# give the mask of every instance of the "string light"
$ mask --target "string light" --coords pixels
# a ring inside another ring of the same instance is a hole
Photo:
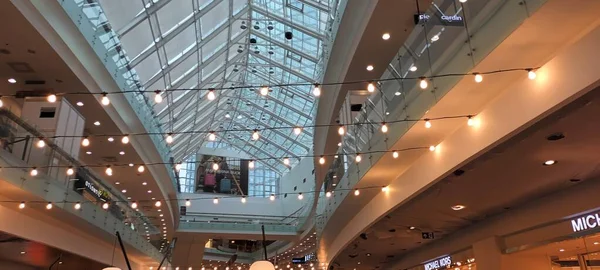
[[[429,129],[430,127],[431,129],[432,125],[429,119],[425,119],[425,127]]]
[[[360,190],[359,189],[355,189],[354,191],[354,195],[356,196],[360,195]]]
[[[383,186],[382,188],[382,192],[388,192],[389,190],[388,186]]]
[[[300,127],[295,127],[293,130],[294,134],[296,135],[300,135],[302,131],[302,128]]]
[[[74,209],[76,210],[80,210],[81,208],[81,204],[82,203],[78,202],[74,205]]]
[[[139,173],[143,173],[145,171],[145,167],[143,165],[139,165],[141,166],[138,166],[137,170]]]
[[[105,210],[109,208],[109,204],[110,203],[106,202],[104,204],[103,202],[102,208]]]
[[[534,80],[537,76],[535,70],[531,69],[528,69],[528,77],[530,80]]]
[[[210,89],[207,94],[207,99],[211,101],[215,100],[216,97],[214,89]]]
[[[166,143],[169,144],[173,143],[173,135],[172,133],[168,133],[166,139]]]
[[[313,92],[312,92],[315,97],[319,97],[321,94],[321,89],[319,85],[320,84],[315,84],[313,90]]]
[[[382,133],[387,133],[388,131],[388,127],[386,123],[387,122],[382,122],[382,124],[381,129]]]
[[[134,209],[136,209],[138,206],[137,201],[136,203],[135,201],[131,203],[131,207]]]
[[[38,170],[35,168],[37,167],[33,167],[30,172],[30,175],[33,176],[37,176],[38,174]]]
[[[154,205],[157,207],[161,207],[162,204],[160,200],[159,200],[157,201],[156,201]]]
[[[47,203],[46,208],[47,210],[51,210],[53,208],[53,204],[51,203]]]
[[[25,202],[21,202],[19,205],[19,209],[24,209],[26,205]]]
[[[214,131],[210,131],[208,137],[209,141],[214,141],[216,140],[216,136]]]
[[[215,197],[213,200],[213,202],[214,204],[218,204],[219,202],[219,198]]]
[[[344,135],[345,131],[344,126],[340,124],[338,130],[338,134],[340,135]]]
[[[332,193],[329,191],[327,191],[325,195],[327,198],[331,197]]]
[[[285,157],[283,160],[284,165],[289,165],[290,163],[290,161],[288,157]]]
[[[255,141],[257,141],[260,137],[259,133],[257,129],[254,129],[252,136],[252,139]]]
[[[156,90],[155,93],[154,100],[156,104],[157,102],[157,104],[162,102],[163,100],[162,95],[161,97],[161,92],[160,90]]]
[[[129,139],[128,135],[124,135],[121,140],[122,144],[127,144],[129,143]]]
[[[102,94],[101,103],[102,105],[107,106],[110,104],[110,101],[108,97],[106,92],[103,92]]]
[[[214,162],[212,166],[212,168],[214,171],[218,171],[219,169],[219,164],[216,162]]]
[[[398,158],[399,156],[399,155],[398,151],[393,151],[392,155],[394,159]]]
[[[479,83],[483,81],[483,76],[481,74],[477,73],[472,73],[475,75],[474,79],[476,83]]]
[[[47,100],[48,102],[53,103],[57,101],[57,96],[54,94],[50,94],[49,96],[48,94]]]
[[[105,171],[106,175],[111,176],[112,176],[113,172],[112,167],[111,169],[110,165],[108,165]]]
[[[361,162],[362,158],[360,154],[361,153],[357,153],[355,159],[356,163],[357,163]]]
[[[375,90],[375,86],[373,82],[370,82],[367,86],[367,90],[368,92],[373,93]]]
[[[2,97],[0,94],[0,108],[4,106],[3,105]]]
[[[262,86],[260,89],[260,94],[263,96],[267,96],[269,92],[269,87],[265,86]]]
[[[430,151],[435,151],[436,147],[437,146],[431,145],[429,148]]]
[[[256,161],[253,160],[249,161],[248,165],[249,169],[253,169],[255,166],[255,162]]]
[[[426,77],[420,77],[420,81],[419,85],[421,89],[426,89],[428,87],[428,83]]]
[[[181,169],[182,165],[180,162],[175,165],[175,169],[178,173]]]
[[[298,199],[301,200],[304,198],[303,194],[301,193],[298,194]]]
[[[467,122],[468,126],[472,126],[476,123],[474,123],[474,120],[471,115],[470,117],[469,115]]]
[[[84,137],[81,143],[82,146],[86,147],[90,145],[90,142],[87,136],[85,137]]]
[[[43,148],[45,146],[45,142],[43,138],[40,137],[36,145],[39,148]]]
[[[269,197],[270,201],[274,201],[275,199],[275,195],[273,194],[272,193]]]
[[[324,156],[322,156],[319,158],[319,162],[321,165],[325,164],[326,160],[325,160]]]
[[[191,207],[191,203],[190,199],[186,199],[185,204],[185,206],[189,207],[190,205]]]
[[[246,203],[246,196],[242,196],[241,201],[242,203]]]
[[[74,174],[74,170],[72,166],[69,166],[69,167],[66,172],[66,173],[68,176],[72,176]]]

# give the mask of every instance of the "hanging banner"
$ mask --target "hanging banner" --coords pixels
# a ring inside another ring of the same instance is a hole
[[[231,194],[247,195],[248,189],[248,160],[244,160],[222,157],[224,156],[206,155],[198,155],[198,165],[196,174],[198,190],[205,192]],[[219,165],[217,166],[217,170],[215,170],[215,164]]]

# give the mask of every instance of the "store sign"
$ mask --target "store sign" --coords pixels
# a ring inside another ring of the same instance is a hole
[[[424,266],[425,270],[432,270],[442,268],[446,268],[452,264],[452,261],[450,256],[446,256],[430,262],[425,264]]]
[[[416,25],[427,22],[431,21],[433,25],[454,26],[464,26],[464,19],[462,16],[458,15],[461,10],[457,11],[455,15],[450,15],[444,14],[438,6],[434,3],[433,5],[436,10],[433,14],[420,13],[414,14],[414,21]]]
[[[99,188],[94,184],[91,181],[87,180],[80,179],[75,182],[74,187],[75,191],[81,192],[81,190],[84,190],[98,199],[105,201],[109,201],[111,196],[110,195],[107,191]]]
[[[292,258],[292,263],[295,264],[302,264],[306,263],[305,257],[301,257],[299,258]]]
[[[600,214],[596,213],[597,214],[592,214],[573,219],[571,220],[571,224],[574,232],[584,231],[598,227],[600,227]]]

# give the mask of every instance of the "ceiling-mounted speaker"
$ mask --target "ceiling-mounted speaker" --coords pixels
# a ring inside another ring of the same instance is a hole
[[[286,31],[285,34],[285,38],[289,40],[291,40],[293,37],[293,33],[290,31]]]

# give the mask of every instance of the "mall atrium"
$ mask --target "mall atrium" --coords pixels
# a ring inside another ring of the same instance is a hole
[[[5,0],[0,2],[0,221],[0,269],[17,270],[427,270],[600,270],[600,117],[600,0]]]

